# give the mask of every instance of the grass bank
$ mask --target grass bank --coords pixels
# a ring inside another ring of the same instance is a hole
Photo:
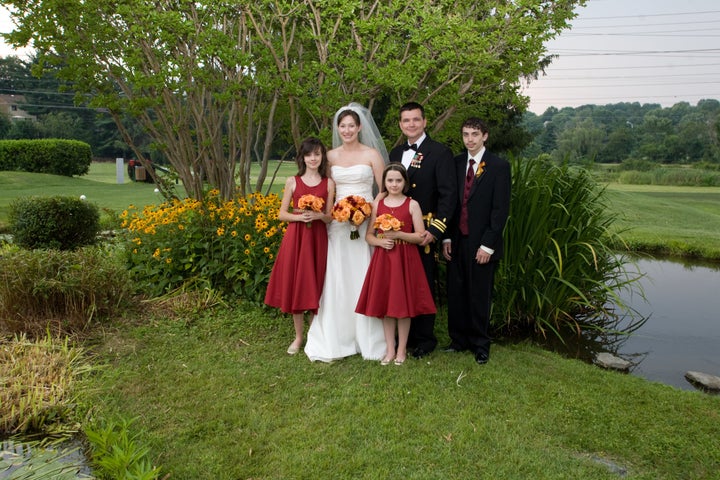
[[[615,226],[623,241],[633,250],[670,255],[687,256],[720,261],[720,187],[682,187],[639,185],[630,185],[610,183],[607,190],[610,205],[618,212],[619,218]]]
[[[97,362],[108,366],[87,380],[88,404],[101,416],[135,418],[151,456],[174,479],[261,479],[373,478],[438,479],[457,478],[616,479],[623,468],[631,479],[715,478],[720,467],[720,397],[679,390],[636,377],[610,372],[527,345],[494,345],[490,363],[480,368],[470,355],[437,352],[420,361],[409,360],[402,367],[381,365],[354,357],[330,364],[311,364],[303,354],[292,357],[284,353],[291,336],[291,321],[260,309],[241,305],[235,309],[209,312],[190,318],[156,318],[143,326],[119,325],[94,339]]]

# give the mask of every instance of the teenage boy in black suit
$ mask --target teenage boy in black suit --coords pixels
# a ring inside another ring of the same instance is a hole
[[[395,147],[389,154],[390,162],[400,162],[406,167],[409,179],[409,190],[406,194],[419,203],[425,220],[426,229],[424,241],[418,246],[429,285],[434,288],[436,273],[436,258],[435,241],[443,237],[454,210],[457,195],[452,160],[452,152],[444,145],[431,139],[425,132],[427,122],[423,106],[415,102],[409,102],[400,107],[399,125],[402,132],[407,138],[407,142]],[[408,347],[414,348],[412,354],[414,358],[419,359],[427,355],[437,347],[437,339],[434,334],[435,314],[412,318]]]
[[[464,145],[468,149],[454,158],[457,185],[456,212],[447,237],[443,241],[443,256],[449,261],[447,271],[448,327],[451,343],[445,350],[451,352],[468,350],[473,353],[478,364],[486,364],[489,359],[491,340],[489,334],[491,305],[495,270],[503,254],[503,232],[509,213],[511,190],[510,164],[484,148],[489,134],[486,124],[480,119],[475,117],[466,119],[461,128]]]

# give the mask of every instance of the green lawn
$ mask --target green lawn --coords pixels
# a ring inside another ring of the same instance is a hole
[[[132,204],[139,206],[156,203],[162,200],[160,196],[154,192],[155,185],[148,183],[138,183],[127,181],[122,184],[115,183],[115,172],[113,164],[111,173],[108,169],[109,164],[93,164],[90,174],[81,178],[59,176],[47,174],[37,174],[22,172],[0,172],[0,226],[7,223],[10,202],[19,197],[65,195],[76,196],[85,195],[88,201],[95,203],[98,207],[110,209],[118,213]]]
[[[284,352],[293,335],[291,319],[242,305],[231,310],[206,311],[198,316],[174,318],[162,313],[142,326],[105,326],[102,337],[95,339],[95,361],[106,366],[86,381],[88,406],[106,418],[137,418],[135,426],[155,462],[172,478],[185,479],[471,479],[618,479],[618,468],[626,469],[628,479],[713,479],[720,470],[720,397],[683,390],[608,371],[525,344],[493,346],[491,362],[479,367],[471,355],[436,352],[421,361],[410,359],[401,367],[351,357],[331,364],[311,363],[303,353],[290,357]],[[437,324],[441,344],[448,341],[441,319]]]
[[[618,231],[622,231],[621,237],[634,249],[681,255],[687,255],[720,260],[720,187],[681,187],[609,184],[607,189],[611,207],[619,213]]]

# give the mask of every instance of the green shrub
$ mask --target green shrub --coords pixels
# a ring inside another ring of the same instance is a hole
[[[92,246],[72,251],[44,250],[25,250],[11,245],[0,251],[0,331],[36,333],[45,329],[47,320],[55,320],[59,330],[76,331],[82,329],[92,320],[106,318],[118,314],[128,307],[131,289],[129,276],[120,256],[107,247]]]
[[[224,202],[215,190],[208,193],[203,202],[191,199],[147,207],[141,212],[131,208],[121,214],[126,230],[127,261],[134,279],[142,292],[152,296],[160,296],[189,282],[203,285],[223,294],[261,303],[285,226],[277,219],[280,202],[278,196],[273,194],[266,196],[258,193]]]
[[[495,298],[493,308],[494,326],[511,332],[548,331],[558,332],[563,326],[594,328],[607,323],[606,318],[615,316],[608,304],[609,299],[622,310],[625,306],[617,296],[617,290],[627,287],[633,280],[624,268],[624,258],[609,247],[608,229],[615,217],[605,203],[604,191],[598,187],[586,170],[555,165],[548,161],[515,159],[512,165],[513,187],[511,201],[511,211],[505,231],[505,259],[501,262],[497,273]]]
[[[75,140],[53,139],[37,139],[33,140],[0,140],[0,171],[22,171],[34,173],[44,173],[67,176],[84,175],[88,173],[92,158],[92,152],[89,144]]]
[[[54,197],[28,197],[18,198],[10,204],[9,220],[10,228],[14,241],[18,245],[28,249],[41,248],[50,248],[64,250],[69,250],[96,243],[99,229],[99,211],[96,205],[74,197],[58,196]]]

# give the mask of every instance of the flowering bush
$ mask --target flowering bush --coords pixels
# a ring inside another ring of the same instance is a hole
[[[258,193],[224,202],[219,196],[217,190],[212,190],[202,202],[192,199],[178,200],[145,207],[140,213],[132,207],[120,214],[127,232],[127,259],[131,273],[144,293],[156,296],[178,287],[191,279],[207,281],[215,289],[227,295],[241,297],[253,301],[262,301],[267,283],[285,227],[278,219],[279,197],[273,194],[266,196]]]

